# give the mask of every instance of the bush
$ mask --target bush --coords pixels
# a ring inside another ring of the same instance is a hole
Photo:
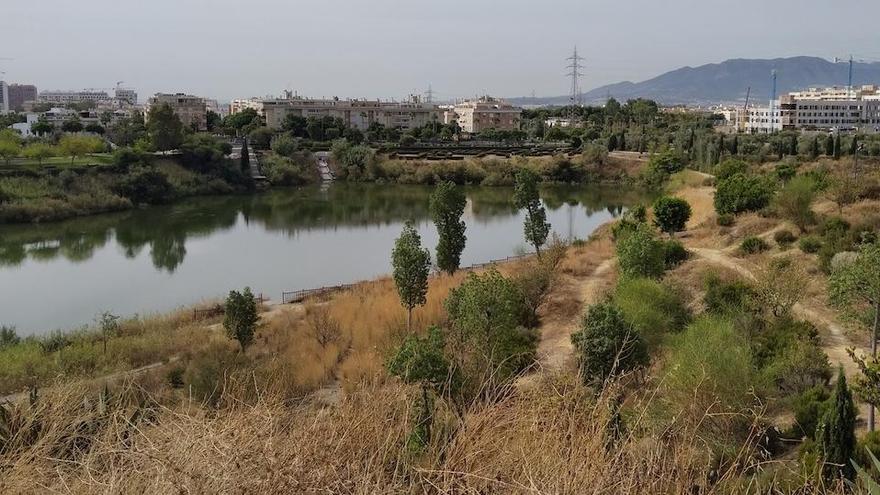
[[[741,251],[746,254],[755,254],[763,252],[769,249],[769,245],[761,238],[754,236],[749,236],[743,240],[740,246]]]
[[[728,213],[719,214],[716,221],[717,225],[727,227],[734,225],[735,221],[735,215]]]
[[[876,469],[870,468],[876,464],[870,458],[869,452],[877,458],[880,458],[880,431],[867,432],[858,442],[854,461],[864,469],[869,470],[876,478],[879,474]]]
[[[613,374],[624,373],[647,363],[649,358],[645,344],[641,337],[625,319],[618,308],[608,302],[591,306],[582,320],[581,330],[571,336],[581,376],[586,384],[600,385]]]
[[[664,265],[666,269],[671,269],[678,266],[689,258],[690,254],[681,242],[674,240],[669,240],[664,242],[663,241],[664,257]]]
[[[652,155],[642,173],[642,179],[644,183],[650,187],[658,187],[667,180],[669,176],[684,169],[685,165],[683,158],[672,151],[668,150],[663,152]]]
[[[813,236],[805,236],[800,239],[799,243],[799,247],[804,253],[813,254],[818,252],[821,248],[823,244],[820,238]]]
[[[678,291],[656,280],[644,278],[628,278],[620,281],[613,295],[612,300],[614,304],[620,311],[626,320],[644,340],[649,348],[653,348],[660,344],[666,335],[681,331],[689,320],[690,315]]]
[[[237,366],[243,358],[243,353],[237,353],[232,345],[226,342],[213,340],[208,345],[193,356],[190,360],[183,375],[183,379],[190,392],[195,399],[208,405],[216,406],[221,398],[227,377]]]
[[[659,278],[664,273],[666,264],[666,251],[664,243],[657,239],[653,230],[645,224],[639,224],[630,231],[617,240],[616,250],[621,274],[625,276]]]
[[[803,232],[807,226],[815,223],[815,215],[811,209],[811,205],[815,196],[815,185],[812,180],[804,176],[800,176],[789,181],[778,193],[775,199],[776,212],[782,217],[790,220]]]
[[[792,407],[795,418],[795,422],[792,426],[790,431],[792,437],[799,438],[805,437],[809,439],[815,439],[816,430],[821,417],[824,415],[830,395],[826,387],[818,386],[802,392],[794,401]]]
[[[705,288],[704,303],[708,312],[718,315],[749,313],[757,311],[755,303],[757,295],[752,286],[741,280],[725,281],[714,275],[710,275],[705,282]]]
[[[748,164],[742,160],[732,158],[728,158],[716,166],[714,170],[716,181],[722,180],[737,174],[746,174],[748,168]]]
[[[739,173],[718,181],[714,199],[715,211],[720,214],[731,213],[737,213],[761,210],[769,204],[773,191],[767,180],[760,177],[741,174]]]
[[[793,233],[787,230],[779,230],[774,235],[774,240],[778,245],[782,247],[786,247],[792,244],[797,238]]]
[[[692,213],[691,207],[688,202],[680,198],[670,197],[660,197],[653,205],[655,219],[653,223],[662,231],[669,234],[684,230],[687,222],[690,218]]]
[[[307,167],[299,164],[289,157],[276,154],[266,157],[262,162],[262,170],[268,180],[272,185],[295,186],[306,184],[313,181],[314,175],[312,171]]]
[[[20,337],[17,335],[16,328],[13,326],[0,325],[0,348],[16,345],[20,342]]]
[[[136,204],[160,204],[166,202],[172,198],[174,194],[174,189],[166,174],[153,168],[146,167],[142,167],[132,171],[123,178],[115,189],[118,194],[129,199]]]

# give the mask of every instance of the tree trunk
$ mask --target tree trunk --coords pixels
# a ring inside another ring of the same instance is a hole
[[[872,359],[876,360],[877,354],[877,341],[878,327],[880,327],[880,301],[874,304],[875,314],[874,323],[872,331],[871,351],[872,355]],[[875,431],[875,409],[874,405],[870,405],[869,410],[869,431]]]

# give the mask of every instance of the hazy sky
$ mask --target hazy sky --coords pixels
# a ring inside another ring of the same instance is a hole
[[[621,80],[642,80],[681,66],[718,62],[728,58],[765,58],[797,55],[842,56],[853,53],[864,58],[880,59],[880,0],[543,0],[307,0],[2,0],[0,19],[0,59],[6,81],[36,84],[39,89],[80,89],[90,87],[111,87],[121,79],[145,96],[153,93],[182,91],[223,100],[294,90],[309,96],[402,98],[410,93],[423,93],[430,83],[439,99],[487,93],[504,96],[568,94],[565,60],[576,43],[586,60],[582,90]]]

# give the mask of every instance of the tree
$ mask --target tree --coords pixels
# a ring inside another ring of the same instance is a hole
[[[273,130],[267,127],[259,127],[248,133],[248,139],[256,150],[268,150],[274,134]]]
[[[759,210],[768,205],[772,196],[772,187],[764,178],[740,173],[736,173],[731,176],[718,181],[714,198],[714,206],[717,213],[722,214],[733,214],[742,212]]]
[[[70,156],[72,165],[77,157],[85,155],[86,153],[99,151],[103,144],[99,138],[79,135],[66,135],[59,141],[59,148],[63,155]]]
[[[412,331],[412,312],[415,307],[425,304],[428,287],[428,278],[431,260],[429,250],[421,248],[421,239],[412,221],[407,221],[400,236],[395,242],[395,246],[392,253],[393,276],[402,305],[407,309],[407,330]]]
[[[824,472],[827,478],[843,477],[850,480],[854,474],[850,459],[854,458],[856,443],[855,432],[856,412],[852,397],[847,385],[845,374],[841,365],[838,374],[838,380],[828,408],[822,418],[817,430],[817,439],[825,459]]]
[[[107,311],[102,312],[97,321],[98,325],[101,329],[101,333],[103,346],[103,354],[106,355],[108,338],[112,335],[117,333],[119,326],[118,321],[120,317]]]
[[[73,117],[63,122],[62,127],[62,131],[70,133],[77,133],[83,130],[83,126],[78,117]]]
[[[465,231],[467,226],[461,219],[466,203],[466,199],[463,193],[451,181],[444,181],[436,186],[430,198],[430,212],[439,235],[439,239],[436,251],[437,266],[450,275],[459,269],[461,255],[465,247],[466,239]]]
[[[214,131],[218,129],[222,126],[222,117],[217,113],[211,110],[207,110],[206,117],[206,126],[208,131]]]
[[[518,172],[515,179],[514,202],[517,208],[526,209],[526,216],[524,222],[524,233],[526,241],[534,246],[540,258],[540,247],[545,243],[550,230],[550,225],[546,220],[546,212],[540,200],[537,185],[537,177],[534,172],[525,169]]]
[[[621,237],[617,240],[616,250],[621,274],[625,276],[636,277],[659,278],[665,272],[665,248],[663,243],[655,237],[655,232],[648,226],[644,224],[637,224],[621,233]]]
[[[43,136],[53,132],[55,128],[54,125],[47,121],[44,117],[40,117],[31,127],[31,131],[35,134],[39,136]]]
[[[95,134],[102,135],[105,133],[105,128],[97,123],[90,123],[83,128],[87,132]]]
[[[829,157],[833,156],[834,152],[834,137],[832,134],[828,134],[825,139],[824,146],[824,152],[825,156]]]
[[[841,139],[839,131],[834,138],[833,157],[836,161],[841,157]]]
[[[820,150],[819,145],[818,136],[814,136],[810,144],[809,156],[811,160],[816,160],[820,154]]]
[[[174,112],[170,105],[163,103],[163,104],[151,107],[148,116],[147,132],[153,147],[159,151],[167,151],[179,148],[183,141],[184,133],[184,128],[183,124],[179,118]]]
[[[279,155],[290,158],[297,152],[299,147],[296,139],[287,134],[280,134],[273,138],[270,145],[272,151]]]
[[[249,287],[246,287],[242,292],[234,291],[230,291],[225,304],[225,314],[223,325],[230,339],[238,340],[242,353],[252,343],[256,327],[259,321],[256,301]]]
[[[880,243],[863,244],[855,261],[833,271],[830,280],[830,293],[831,299],[836,305],[846,307],[861,304],[867,304],[873,308],[874,316],[871,344],[871,357],[876,363],[878,331],[880,327],[880,269]],[[879,405],[872,403],[869,418],[869,428],[874,432],[874,406]]]
[[[21,151],[21,148],[17,141],[10,140],[4,139],[0,139],[0,157],[5,161],[6,165],[9,165],[12,159],[18,156]]]
[[[815,196],[815,182],[810,178],[806,176],[797,176],[788,182],[778,193],[775,199],[775,204],[778,212],[781,216],[790,220],[796,225],[801,232],[805,231],[807,227],[815,222],[815,215],[812,210],[811,206]]]
[[[646,347],[642,339],[626,320],[620,310],[611,303],[599,303],[589,308],[581,323],[581,329],[570,336],[574,347],[581,376],[585,384],[593,384],[600,385],[612,375],[629,371],[647,363],[648,355]]]
[[[243,172],[249,174],[250,172],[250,164],[249,147],[247,138],[245,138],[242,144],[240,160],[241,161],[240,165]]]
[[[52,146],[39,142],[34,142],[25,147],[22,153],[24,157],[30,160],[36,160],[40,166],[45,159],[54,156],[55,152]]]
[[[503,276],[496,270],[492,269],[481,275],[470,273],[467,278],[459,287],[452,290],[445,304],[450,323],[448,344],[457,370],[461,370],[465,383],[465,395],[472,397],[486,387],[492,389],[497,384],[505,383],[533,363],[537,336],[525,327],[530,317],[528,305],[523,293],[514,281]]]
[[[802,299],[804,294],[804,288],[810,280],[800,265],[790,258],[779,258],[770,262],[768,267],[758,274],[755,288],[757,297],[763,304],[775,317],[780,318],[788,317],[794,305]]]
[[[654,210],[655,224],[661,231],[671,235],[684,229],[688,220],[690,219],[692,212],[690,205],[686,200],[679,198],[665,196],[657,199],[653,206]]]

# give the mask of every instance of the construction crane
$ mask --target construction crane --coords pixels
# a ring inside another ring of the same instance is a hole
[[[750,98],[750,94],[751,86],[747,87],[747,92],[743,108],[742,118],[741,120],[743,127],[747,127],[748,110],[748,106]]]
[[[848,94],[852,92],[853,88],[853,81],[854,63],[870,64],[871,63],[878,62],[879,59],[867,57],[860,57],[856,58],[853,54],[846,57],[834,57],[834,64],[846,62],[848,64],[848,71],[847,88]]]

